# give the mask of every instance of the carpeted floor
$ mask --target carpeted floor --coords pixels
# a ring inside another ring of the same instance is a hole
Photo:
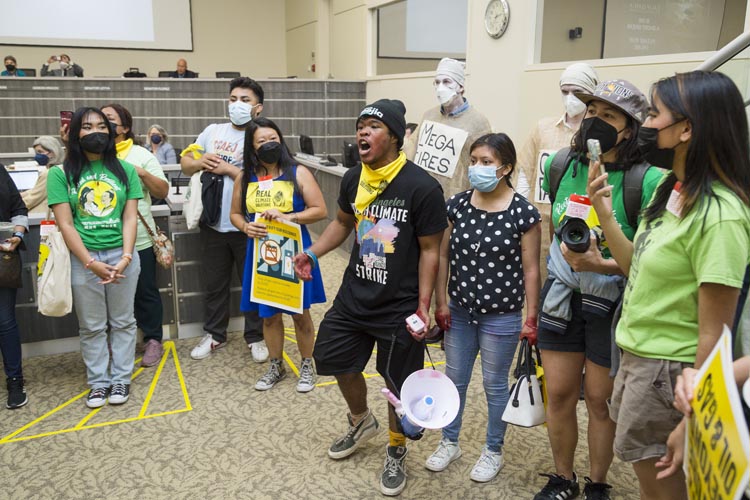
[[[378,394],[383,382],[374,369],[374,357],[367,371],[371,406],[381,425],[381,433],[348,459],[334,462],[325,452],[332,441],[346,430],[345,404],[332,377],[319,377],[317,389],[307,394],[295,393],[296,369],[300,362],[292,330],[286,329],[289,376],[269,392],[257,392],[252,387],[268,366],[254,363],[240,333],[231,334],[229,344],[203,361],[193,361],[188,355],[197,338],[170,342],[162,366],[136,372],[129,403],[119,407],[106,406],[94,412],[85,407],[85,369],[78,352],[25,360],[24,369],[31,403],[19,411],[0,410],[0,498],[17,499],[167,499],[234,499],[350,499],[381,498],[378,487],[387,436],[386,401]],[[545,428],[509,428],[504,449],[505,466],[497,478],[488,484],[473,483],[468,475],[483,446],[487,414],[477,362],[466,409],[461,437],[463,456],[442,473],[431,473],[422,464],[435,448],[441,433],[432,430],[420,441],[411,443],[407,460],[408,484],[401,499],[532,498],[546,481],[536,474],[553,470]],[[630,466],[615,461],[610,474],[614,499],[637,499],[637,485]],[[337,290],[346,261],[343,254],[331,254],[320,260],[330,302]],[[580,429],[576,466],[581,478],[587,473],[585,407],[579,403]],[[445,356],[439,349],[430,350],[440,370]],[[328,306],[313,307],[316,326]]]

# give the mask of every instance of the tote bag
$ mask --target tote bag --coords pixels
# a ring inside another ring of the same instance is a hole
[[[41,270],[41,274],[38,279],[38,293],[37,297],[38,309],[43,316],[60,317],[69,314],[72,310],[72,302],[70,253],[58,228],[54,227],[46,237],[46,245],[49,252]],[[40,244],[40,254],[43,250],[42,247],[45,243]]]
[[[540,383],[537,377],[536,367],[537,363],[533,360],[532,346],[528,344],[527,339],[523,339],[520,344],[516,369],[514,373],[517,379],[510,391],[510,398],[501,419],[510,424],[525,427],[533,427],[545,423],[545,410]],[[540,360],[537,349],[537,360]]]
[[[185,218],[188,229],[194,229],[198,227],[203,210],[202,195],[202,186],[201,177],[202,171],[198,171],[191,176],[183,207],[183,215]]]

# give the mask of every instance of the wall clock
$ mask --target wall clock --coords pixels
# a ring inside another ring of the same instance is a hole
[[[509,24],[510,10],[507,0],[490,0],[485,11],[485,29],[489,36],[493,38],[500,38],[505,32]]]

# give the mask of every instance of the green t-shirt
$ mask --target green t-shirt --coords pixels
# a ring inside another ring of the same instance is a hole
[[[133,145],[128,152],[125,161],[133,165],[140,166],[149,173],[167,182],[165,175],[161,166],[155,156],[149,150],[137,145]],[[155,230],[156,226],[151,211],[152,203],[150,193],[145,185],[141,181],[141,186],[144,196],[138,202],[138,209],[141,214],[146,220],[152,230]],[[148,233],[142,222],[139,219],[137,223],[137,232],[135,245],[135,249],[139,251],[152,247],[152,242]]]
[[[574,160],[568,167],[561,179],[557,190],[555,202],[552,204],[551,213],[552,222],[555,229],[559,226],[566,211],[571,194],[586,196],[586,190],[588,179],[588,165]],[[623,232],[629,240],[633,240],[636,229],[628,224],[623,198],[623,187],[624,171],[609,171],[608,182],[615,187],[612,192],[612,204],[614,216]],[[655,190],[663,175],[659,169],[652,167],[647,170],[642,182],[641,208],[645,208],[650,201]],[[556,155],[551,155],[544,164],[545,175],[542,185],[542,189],[549,193],[549,173],[552,162]],[[602,253],[605,258],[610,258],[609,249],[605,247]],[[574,162],[576,165],[576,175],[574,176]]]
[[[143,195],[140,182],[134,167],[129,163],[120,161],[127,175],[128,185],[123,185],[104,165],[99,159],[84,168],[77,186],[69,186],[65,173],[62,168],[53,168],[49,170],[47,185],[48,193],[48,202],[50,206],[66,202],[70,203],[74,226],[78,232],[86,248],[94,251],[122,247],[122,213],[128,199],[141,199]]]
[[[713,199],[707,207],[695,208],[682,219],[665,210],[660,217],[649,223],[641,221],[634,242],[634,251],[628,284],[625,291],[622,315],[616,331],[616,342],[623,349],[641,357],[673,360],[694,364],[698,340],[698,289],[701,283],[715,283],[737,288],[741,288],[746,267],[750,259],[750,209],[720,182],[714,182],[712,187],[719,200]]]

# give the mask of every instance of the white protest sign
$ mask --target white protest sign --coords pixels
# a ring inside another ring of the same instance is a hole
[[[541,203],[550,204],[549,194],[541,188],[545,177],[544,172],[544,166],[548,158],[556,153],[558,150],[544,149],[539,151],[536,164],[536,181],[532,187],[534,195],[534,201],[537,203]]]
[[[424,119],[421,124],[416,155],[414,161],[418,165],[429,172],[447,177],[452,178],[456,169],[462,149],[468,137],[467,131]]]

